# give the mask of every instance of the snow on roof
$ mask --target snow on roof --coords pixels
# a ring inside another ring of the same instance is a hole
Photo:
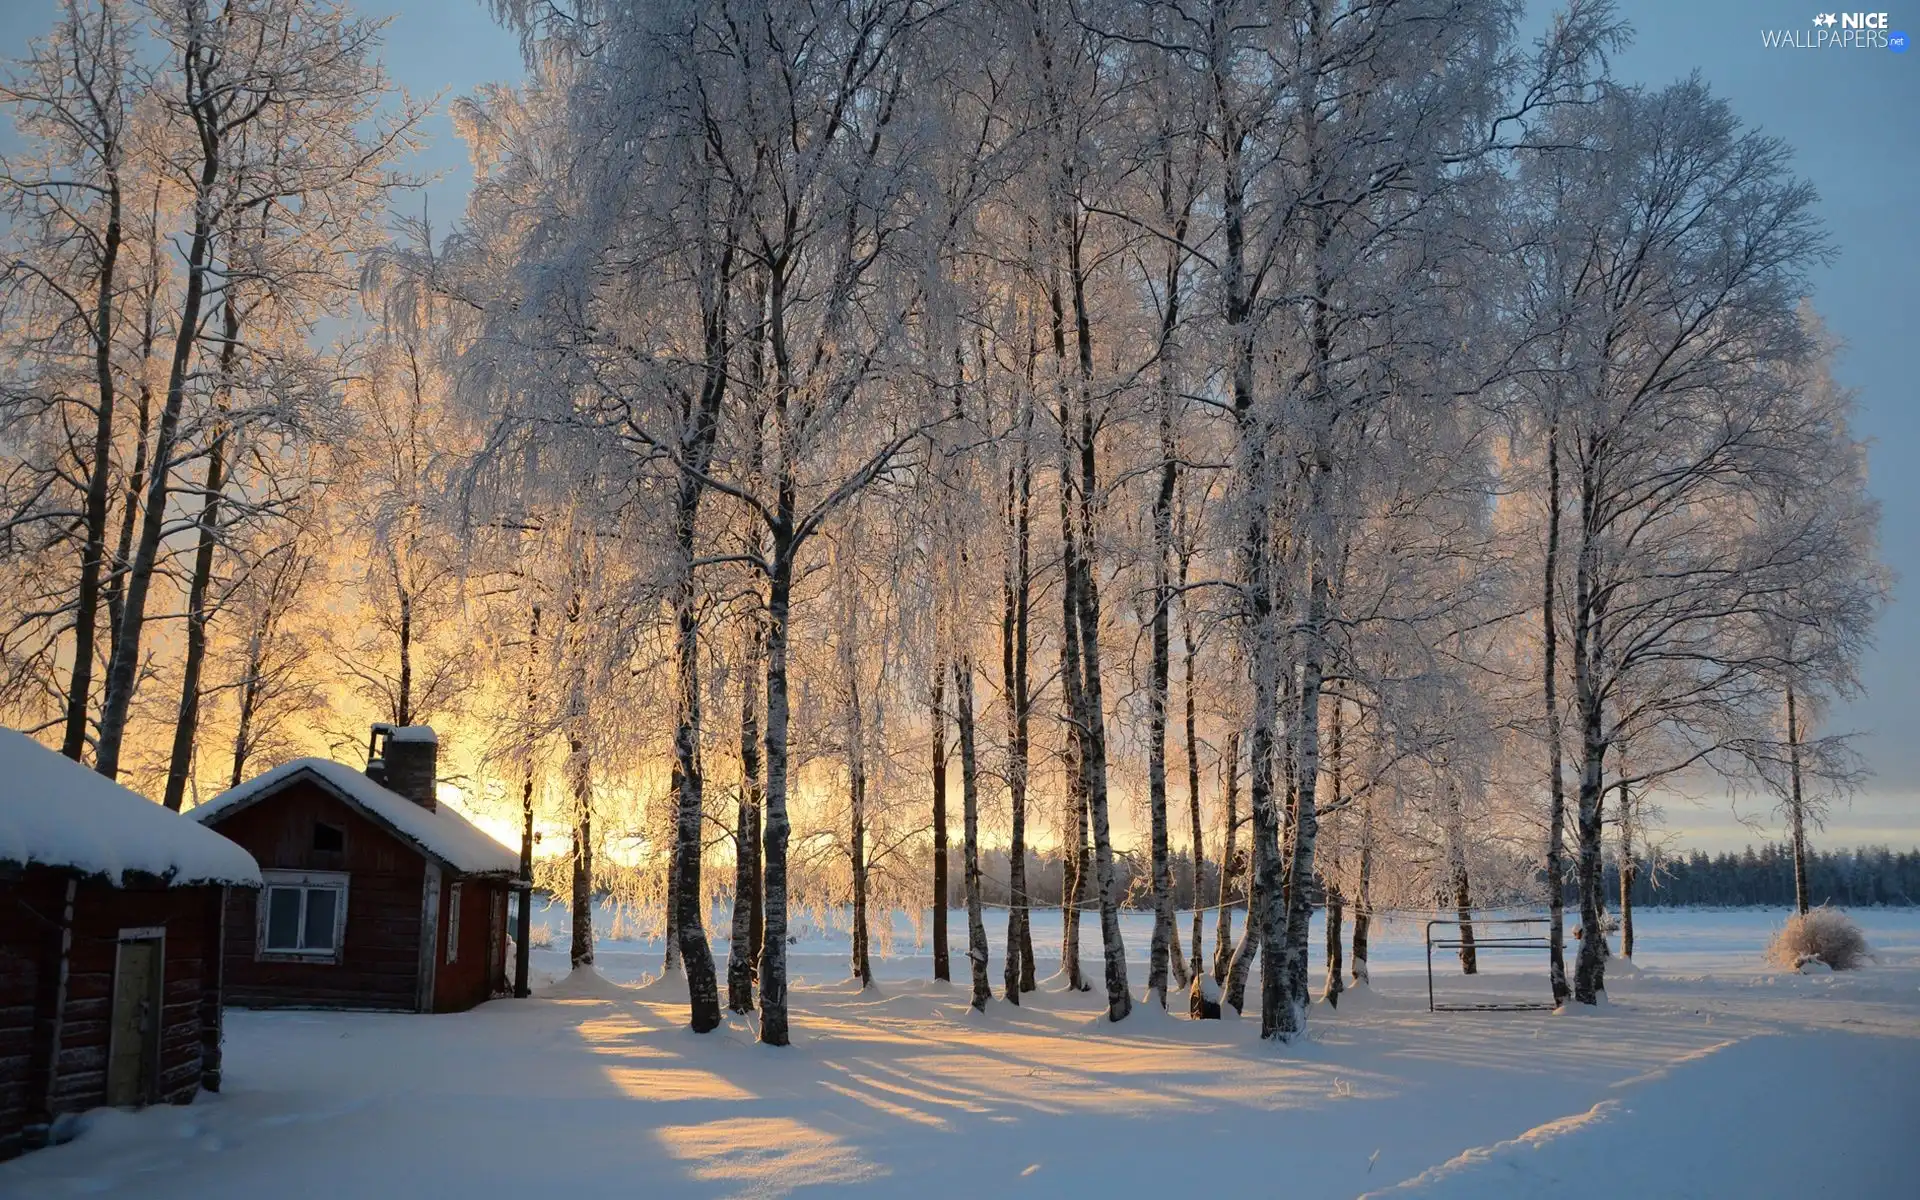
[[[130,872],[163,878],[170,887],[209,883],[259,886],[262,878],[254,858],[237,844],[11,729],[0,730],[0,862],[72,869],[122,885]]]
[[[464,874],[519,873],[519,855],[471,823],[463,815],[443,805],[430,810],[394,792],[347,765],[320,758],[302,758],[287,762],[190,810],[190,816],[203,823],[212,823],[277,791],[297,777],[306,776],[316,779],[322,787],[428,854]]]
[[[393,742],[412,743],[437,743],[437,734],[430,726],[418,725],[389,727],[389,740]]]

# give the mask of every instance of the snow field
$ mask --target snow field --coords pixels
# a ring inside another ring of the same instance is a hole
[[[1308,1038],[1287,1047],[1260,1043],[1253,1017],[1199,1023],[1142,1009],[1118,1027],[1102,1020],[1099,993],[1069,994],[1053,979],[1023,1004],[970,1011],[960,955],[951,986],[928,980],[929,960],[902,936],[864,994],[846,980],[845,937],[813,930],[794,947],[794,1047],[778,1051],[754,1044],[751,1020],[735,1016],[707,1038],[687,1032],[680,980],[661,976],[658,943],[601,941],[598,972],[565,977],[564,935],[533,957],[548,982],[530,1002],[496,1001],[464,1015],[230,1012],[226,1091],[186,1108],[89,1115],[76,1142],[0,1165],[0,1196],[286,1197],[526,1195],[612,1196],[975,1195],[988,1188],[1062,1195],[1188,1195],[1198,1178],[1231,1195],[1329,1196],[1906,1196],[1920,1171],[1920,912],[1857,911],[1881,961],[1861,972],[1802,977],[1765,967],[1760,952],[1784,913],[1652,911],[1637,915],[1638,969],[1615,972],[1609,1005],[1576,1021],[1545,1013],[1427,1014],[1419,925],[1400,919],[1376,927],[1372,989],[1314,1009]],[[1040,974],[1054,973],[1058,922],[1035,918]],[[1149,916],[1128,913],[1128,944],[1144,954]],[[1457,962],[1436,954],[1436,978],[1458,984]],[[1129,965],[1136,995],[1145,987],[1144,960]]]

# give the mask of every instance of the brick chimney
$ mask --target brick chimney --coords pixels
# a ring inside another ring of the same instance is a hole
[[[375,781],[429,810],[436,810],[437,736],[429,726],[397,726],[377,722],[372,728],[366,774]]]

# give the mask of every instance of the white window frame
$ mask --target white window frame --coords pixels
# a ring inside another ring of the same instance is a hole
[[[456,880],[449,885],[448,894],[448,929],[445,962],[450,965],[457,962],[458,956],[462,883]]]
[[[318,963],[339,963],[342,951],[348,903],[349,877],[347,872],[262,870],[263,883],[257,903],[256,960]],[[329,949],[303,949],[269,948],[267,943],[272,891],[276,888],[302,888],[301,910],[298,927],[304,936],[306,892],[323,889],[335,892],[333,944]]]

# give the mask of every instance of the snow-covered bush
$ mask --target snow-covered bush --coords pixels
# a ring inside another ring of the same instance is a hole
[[[1836,971],[1858,968],[1871,958],[1870,948],[1862,931],[1844,912],[1822,906],[1791,917],[1769,945],[1766,957],[1771,964],[1795,970],[1811,961],[1820,963]]]

